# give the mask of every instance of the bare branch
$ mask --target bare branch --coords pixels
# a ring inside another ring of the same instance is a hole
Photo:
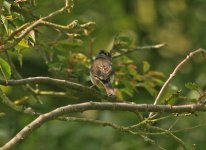
[[[155,146],[156,146],[162,150],[167,150],[165,149],[158,144],[153,140],[149,138],[144,136],[144,135],[139,134],[139,132],[135,132],[130,129],[127,127],[120,125],[118,125],[114,123],[98,120],[96,120],[85,118],[68,117],[65,117],[64,120],[67,121],[71,121],[80,122],[93,124],[98,125],[100,125],[104,127],[107,126],[112,127],[114,129],[121,131],[126,132],[133,135],[138,135],[142,138],[147,142]],[[144,123],[142,124],[141,125],[145,124],[145,122],[141,122]],[[146,139],[148,140],[145,140]]]
[[[13,32],[9,35],[9,37],[4,41],[6,42],[10,40],[16,35],[30,25],[32,23],[26,23],[24,24],[18,28]]]
[[[150,129],[155,129],[156,130],[165,132],[167,135],[171,137],[175,140],[182,146],[184,150],[187,150],[188,149],[184,142],[179,138],[172,133],[171,131],[157,127],[153,126],[149,126]]]
[[[184,59],[178,64],[170,75],[169,77],[164,84],[158,94],[155,100],[154,105],[155,105],[159,102],[160,98],[166,87],[169,83],[175,76],[177,72],[178,71],[179,71],[182,66],[191,58],[196,54],[199,53],[206,53],[206,50],[205,50],[201,48],[198,49],[194,51],[189,53],[189,55],[187,55],[185,59]],[[148,116],[151,117],[153,114],[152,113]]]
[[[97,91],[86,86],[84,86],[80,84],[64,80],[58,79],[47,77],[30,77],[28,78],[16,80],[10,80],[4,81],[6,80],[0,80],[0,85],[6,85],[4,86],[12,85],[10,86],[17,85],[21,85],[30,84],[45,83],[58,85],[66,87],[72,89],[84,91],[88,91],[96,93],[100,94],[99,93],[98,91],[97,93]]]
[[[125,55],[132,52],[141,50],[150,49],[155,49],[160,48],[164,46],[166,46],[166,44],[164,43],[160,43],[162,44],[150,45],[146,46],[136,47],[137,48],[127,50],[127,51],[120,54],[116,56],[113,56],[113,59],[117,58],[123,55]]]
[[[27,34],[39,24],[41,23],[42,19],[41,17],[40,19],[39,19],[35,21],[24,30],[23,31],[21,35],[17,38],[15,39],[13,43],[9,43],[4,45],[5,46],[0,49],[2,51],[4,51],[10,49],[16,46]]]
[[[34,94],[44,96],[51,96],[62,97],[66,97],[67,96],[66,92],[58,92],[50,91],[46,91],[34,90]]]
[[[100,102],[87,102],[83,103],[71,105],[60,107],[50,112],[41,115],[29,124],[26,126],[9,141],[4,146],[0,147],[0,150],[4,150],[9,149],[13,147],[22,140],[34,131],[34,130],[42,125],[48,121],[52,120],[62,115],[73,112],[82,112],[88,110],[104,110],[123,111],[127,111],[132,112],[136,111],[151,112],[173,112],[180,113],[189,112],[191,113],[195,111],[204,111],[206,110],[206,106],[199,104],[182,105],[178,106],[158,105],[148,104],[144,104],[124,103],[120,103]]]
[[[65,26],[63,25],[56,24],[51,22],[45,21],[40,21],[42,22],[38,25],[42,26],[46,26],[59,30],[63,31],[67,31],[74,32],[75,31],[79,33],[79,32],[83,32],[85,28],[86,30],[87,28],[95,26],[97,24],[94,22],[88,22],[84,24],[79,24],[78,20],[75,20],[73,21],[69,24]]]

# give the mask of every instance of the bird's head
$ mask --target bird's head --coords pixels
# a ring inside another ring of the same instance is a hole
[[[100,50],[96,57],[96,59],[99,58],[103,58],[112,60],[111,59],[111,54],[110,53],[103,50]]]

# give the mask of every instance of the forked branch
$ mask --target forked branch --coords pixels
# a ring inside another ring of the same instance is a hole
[[[0,150],[7,150],[13,147],[17,144],[24,139],[36,129],[48,121],[52,120],[58,117],[68,113],[75,112],[82,112],[88,110],[105,110],[122,111],[126,111],[133,112],[137,111],[148,112],[159,112],[182,113],[187,112],[192,113],[196,111],[204,111],[206,110],[206,106],[205,105],[197,104],[186,105],[176,106],[162,105],[144,104],[124,103],[119,103],[99,102],[85,102],[87,103],[83,103],[71,105],[60,107],[50,112],[43,114],[38,117],[33,121],[26,126],[9,141],[4,146],[0,147]]]

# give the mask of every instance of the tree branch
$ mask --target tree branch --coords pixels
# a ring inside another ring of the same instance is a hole
[[[71,31],[69,30],[76,28],[74,27],[79,27],[79,30],[88,28],[90,26],[94,26],[95,24],[95,22],[88,22],[84,24],[79,24],[78,20],[75,20],[73,21],[69,24],[65,26],[63,25],[56,24],[51,22],[46,21],[42,21],[39,25],[42,25],[50,27],[63,31]]]
[[[58,79],[47,77],[30,77],[28,78],[16,80],[10,80],[4,81],[6,80],[0,80],[0,85],[10,86],[17,85],[34,84],[41,83],[45,83],[58,85],[66,87],[71,89],[78,90],[82,91],[93,92],[97,94],[101,94],[99,92],[93,89],[86,86],[84,86],[80,84],[64,80]]]
[[[33,94],[44,96],[51,96],[62,97],[66,97],[67,96],[66,92],[61,92],[47,91],[41,91],[38,89],[33,91],[35,93]]]
[[[104,93],[98,91],[92,88],[76,83],[64,80],[58,79],[47,77],[30,77],[28,78],[16,80],[11,80],[3,81],[5,80],[0,80],[0,85],[11,86],[19,85],[36,84],[45,83],[57,85],[63,87],[70,89],[75,90],[81,93],[92,93],[93,98],[96,98],[98,100],[105,100],[110,101],[114,101],[117,99],[114,97],[109,97]],[[35,95],[36,93],[36,91],[32,89],[31,90]],[[38,92],[37,96],[39,94]]]
[[[198,49],[194,51],[189,53],[189,55],[187,55],[185,59],[184,59],[178,64],[170,75],[169,77],[163,85],[156,98],[154,104],[155,105],[159,102],[160,98],[166,87],[169,83],[175,76],[177,72],[178,71],[179,71],[182,66],[191,58],[196,54],[199,53],[206,53],[206,50],[205,50],[201,48]],[[150,117],[154,114],[150,113],[149,117]]]
[[[60,9],[55,11],[44,17],[40,18],[37,20],[31,23],[27,23],[24,25],[23,25],[15,31],[13,32],[16,34],[20,32],[21,31],[22,31],[21,35],[17,38],[15,39],[13,43],[3,44],[5,45],[0,45],[0,50],[3,51],[10,49],[16,46],[29,32],[37,26],[43,22],[41,21],[43,21],[52,17],[66,10],[70,10],[73,6],[73,1],[71,0],[66,0],[65,6]],[[9,35],[11,36],[6,40],[13,38],[11,37],[14,37],[14,34]]]
[[[38,117],[33,121],[26,126],[9,141],[4,146],[0,147],[0,150],[5,150],[9,149],[13,147],[22,140],[30,134],[36,129],[48,121],[52,120],[62,115],[73,112],[82,112],[88,110],[101,110],[122,111],[126,111],[133,112],[137,111],[150,112],[163,112],[178,113],[182,113],[187,112],[192,113],[196,111],[204,111],[206,110],[206,106],[205,105],[197,104],[184,105],[176,106],[160,105],[146,104],[123,103],[119,103],[101,102],[86,102],[84,103],[83,103],[71,105],[60,107],[50,112],[43,114]]]
[[[169,136],[171,137],[181,145],[184,150],[187,150],[188,149],[184,142],[179,138],[172,133],[171,131],[157,127],[153,126],[149,126],[150,129],[152,129],[164,132]]]
[[[145,135],[141,135],[141,133],[132,131],[130,128],[120,125],[118,125],[114,123],[98,120],[96,120],[85,118],[68,117],[65,117],[61,120],[66,121],[71,121],[80,122],[93,124],[103,126],[103,127],[108,126],[113,128],[114,129],[128,133],[134,135],[138,135],[146,141],[144,142],[147,142],[151,144],[152,145],[156,146],[161,149],[164,150],[166,149],[163,148],[153,140],[149,138],[144,136]],[[140,126],[147,123],[148,122],[143,122],[145,121],[138,123],[141,124]],[[146,139],[148,140],[145,140]]]
[[[11,66],[12,72],[13,75],[15,79],[22,79],[22,76],[21,75],[17,70],[13,62],[13,61],[10,56],[8,52],[9,51],[5,51],[5,54],[10,66]],[[33,88],[28,84],[24,85],[23,84],[23,88],[26,90],[31,92],[32,90],[33,92]],[[32,94],[34,98],[34,100],[35,98],[37,102],[41,104],[42,103],[37,96],[33,93]]]
[[[112,57],[114,59],[119,57],[123,55],[125,55],[132,52],[141,50],[150,49],[155,49],[160,48],[164,46],[166,46],[166,44],[164,43],[160,43],[162,44],[151,45],[138,47],[131,49],[127,50],[127,51],[120,54]]]
[[[19,27],[13,32],[12,32],[9,36],[5,41],[6,42],[14,38],[14,36],[18,34],[18,33],[22,31],[32,23],[27,22],[29,23],[26,23]]]

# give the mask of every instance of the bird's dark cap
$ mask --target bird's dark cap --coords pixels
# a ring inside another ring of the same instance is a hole
[[[106,54],[108,53],[104,50],[100,50],[99,53],[100,54]]]
[[[111,59],[111,54],[110,53],[105,51],[106,50],[100,50],[97,56],[97,57],[101,57],[104,56],[102,57],[106,56]]]

